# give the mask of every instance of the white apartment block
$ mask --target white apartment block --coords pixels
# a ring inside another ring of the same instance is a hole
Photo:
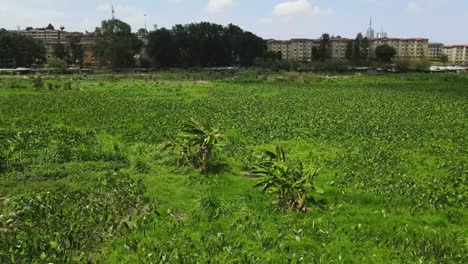
[[[370,39],[370,58],[375,58],[375,50],[378,46],[386,44],[395,48],[396,52],[397,52],[395,58],[400,59],[407,59],[414,60],[426,58],[428,57],[429,53],[428,49],[429,43],[428,39],[422,38],[384,38],[376,39]]]
[[[444,53],[443,52],[444,44],[440,43],[429,43],[428,46],[428,58],[432,60],[438,60],[441,58]]]
[[[292,39],[288,41],[276,40],[268,40],[267,42],[269,51],[281,52],[283,60],[291,61],[306,62],[311,62],[313,55],[312,53],[313,47],[318,47],[320,42],[318,40],[308,39]]]
[[[341,38],[330,39],[331,57],[334,60],[346,60],[346,53],[347,47],[349,43],[353,43],[353,39]]]
[[[443,51],[444,54],[448,56],[448,61],[452,63],[466,65],[468,65],[468,45],[453,45],[449,46],[444,46]]]

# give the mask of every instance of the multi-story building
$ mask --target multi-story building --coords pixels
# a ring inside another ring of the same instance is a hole
[[[318,42],[316,40],[308,39],[291,39],[289,42],[289,60],[303,62],[311,62],[312,60],[312,51],[314,46],[318,45]]]
[[[270,39],[271,40],[267,40],[267,46],[269,51],[278,52],[280,52],[283,60],[288,60],[289,41],[280,40],[276,40]]]
[[[369,39],[374,38],[375,36],[375,31],[372,27],[372,19],[371,17],[369,27],[366,33],[366,37]]]
[[[444,44],[440,43],[429,43],[428,46],[428,55],[427,57],[432,60],[439,60],[442,56],[444,54],[443,51]]]
[[[39,29],[31,29],[29,30],[21,30],[15,31],[20,35],[32,37],[34,39],[41,41],[44,45],[46,49],[46,54],[47,60],[55,58],[54,53],[54,47],[58,45],[69,45],[73,40],[76,41],[76,44],[81,46],[83,50],[83,64],[89,66],[93,66],[97,65],[97,61],[94,57],[92,50],[92,46],[95,42],[95,35],[91,33],[71,33],[59,30]]]
[[[336,38],[330,40],[331,58],[334,60],[345,60],[346,58],[346,52],[348,44],[353,42],[353,40],[352,39],[344,38]]]
[[[24,36],[27,36],[40,41],[43,42],[44,45],[46,49],[47,55],[46,53],[47,59],[49,59],[53,58],[53,46],[58,43],[65,41],[64,36],[65,32],[60,30],[38,29],[32,29],[28,30],[18,30],[17,33]]]
[[[76,42],[76,45],[80,45],[83,51],[83,64],[86,66],[97,66],[98,62],[93,53],[92,46],[94,45],[95,41],[95,34],[91,33],[71,33],[64,36],[68,44],[69,43]]]
[[[387,38],[388,36],[387,32],[381,31],[382,32],[377,32],[376,34],[376,38]]]
[[[428,46],[429,42],[428,39],[422,38],[375,38],[370,40],[370,57],[375,59],[375,50],[378,46],[386,44],[395,48],[396,52],[397,52],[395,57],[398,59],[408,59],[413,60],[422,59],[428,57]]]
[[[268,40],[267,42],[269,51],[281,52],[283,61],[284,60],[302,62],[311,62],[313,56],[312,52],[313,48],[318,46],[320,42],[318,40],[308,39],[292,39],[288,41],[276,40]]]
[[[466,45],[456,45],[444,46],[443,49],[443,53],[448,56],[448,61],[452,63],[466,65],[468,65],[468,44]]]

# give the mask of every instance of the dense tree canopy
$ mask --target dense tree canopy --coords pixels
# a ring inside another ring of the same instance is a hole
[[[267,49],[265,41],[252,33],[244,31],[237,26],[231,24],[226,27],[219,25],[206,22],[196,24],[180,25],[176,25],[170,30],[163,28],[150,32],[148,36],[148,41],[147,52],[152,61],[155,66],[166,67],[204,67],[227,66],[235,64],[239,64],[243,66],[248,66],[252,65],[256,57],[262,57],[265,53]]]
[[[142,47],[142,42],[138,39],[137,35],[131,32],[131,27],[124,22],[116,19],[102,21],[101,27],[95,29],[96,38],[96,42],[93,48],[94,54],[99,61],[101,65],[110,66],[114,68],[125,68],[134,66],[135,62],[134,56],[138,53]]]
[[[377,60],[387,63],[391,62],[391,61],[396,54],[397,53],[395,48],[386,44],[382,45],[381,45],[376,48],[375,52]]]
[[[45,48],[42,42],[33,39],[29,37],[19,35],[19,34],[9,32],[5,30],[0,30],[0,67],[27,67],[35,63],[41,63],[45,62]]]
[[[315,58],[318,59],[323,62],[326,62],[331,56],[330,39],[331,39],[329,34],[327,33],[323,33],[320,39],[320,43],[319,47],[313,50],[313,54],[315,50],[316,55]]]

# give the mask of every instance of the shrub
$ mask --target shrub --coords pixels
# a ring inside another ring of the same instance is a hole
[[[275,153],[268,151],[265,152],[265,159],[254,167],[252,174],[260,178],[260,182],[255,185],[255,187],[261,187],[263,192],[275,194],[277,198],[277,203],[281,208],[288,209],[294,209],[302,211],[307,211],[307,196],[311,191],[315,191],[314,180],[318,173],[318,169],[312,170],[306,167],[302,162],[295,166],[295,164],[287,163],[284,150],[277,145]]]
[[[47,69],[51,70],[56,73],[61,74],[63,74],[67,72],[67,68],[68,66],[66,62],[58,59],[50,59],[48,62],[48,64],[46,66]]]
[[[39,76],[38,76],[33,79],[33,87],[38,90],[44,88],[44,83],[41,77]]]
[[[177,149],[177,166],[185,165],[189,165],[196,169],[200,169],[202,174],[206,174],[209,169],[213,152],[218,148],[222,146],[222,142],[225,141],[224,135],[216,128],[212,127],[211,122],[207,121],[198,121],[191,118],[190,122],[186,123],[182,131],[179,135],[179,139],[175,142],[170,141],[163,143],[160,147],[164,150],[170,147]]]
[[[431,62],[429,60],[425,59],[421,59],[413,63],[413,66],[416,71],[425,71],[429,70],[431,66]]]
[[[68,82],[65,82],[63,86],[63,90],[72,90],[72,85],[71,81],[66,81]]]
[[[287,76],[288,81],[295,82],[302,80],[302,75],[298,72],[289,72],[288,71]]]
[[[409,60],[405,59],[399,59],[401,60],[397,60],[395,64],[400,72],[408,72],[410,70],[411,62]]]
[[[145,224],[151,219],[151,214],[157,213],[153,205],[145,205],[143,198],[145,187],[141,181],[133,180],[128,175],[110,174],[94,181],[90,189],[70,192],[59,190],[39,193],[31,197],[24,197],[13,199],[9,202],[9,213],[0,219],[0,263],[56,263],[85,262],[84,256],[94,249],[96,242],[123,233],[129,229],[133,229]]]

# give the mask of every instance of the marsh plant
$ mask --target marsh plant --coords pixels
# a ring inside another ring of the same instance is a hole
[[[260,163],[256,165],[252,171],[252,174],[260,178],[260,182],[254,186],[261,188],[262,192],[271,193],[277,196],[276,204],[284,209],[306,211],[307,209],[307,202],[308,196],[313,191],[317,191],[314,185],[314,181],[318,173],[318,169],[312,169],[305,165],[301,162],[297,165],[287,162],[286,156],[283,148],[276,145],[275,152],[267,151],[265,153],[265,158]]]
[[[185,123],[182,130],[179,134],[179,139],[175,141],[169,141],[162,144],[161,147],[164,150],[168,148],[176,149],[177,153],[177,166],[188,165],[196,169],[201,171],[202,174],[207,174],[212,164],[213,152],[222,147],[225,140],[224,134],[222,134],[218,128],[212,126],[211,122],[207,120],[199,121],[192,118],[189,122]]]

